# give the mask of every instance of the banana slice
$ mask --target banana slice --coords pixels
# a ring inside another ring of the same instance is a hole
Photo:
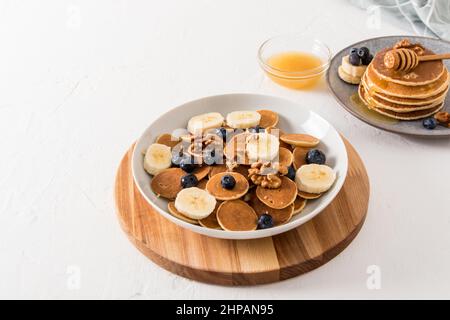
[[[191,118],[188,122],[187,128],[189,132],[193,134],[206,131],[206,130],[214,128],[218,128],[222,126],[224,121],[224,117],[220,113],[214,112],[198,115]]]
[[[353,77],[356,77],[361,78],[367,68],[367,66],[365,65],[356,66],[352,65],[349,61],[349,56],[347,55],[342,58],[342,63],[341,65],[344,72]]]
[[[205,218],[209,216],[214,210],[216,206],[216,201],[215,197],[211,195],[206,191],[196,187],[192,187],[181,190],[178,194],[175,200],[175,208],[181,213],[187,217],[191,218],[196,220]]]
[[[329,167],[325,165],[310,164],[308,165],[303,165],[297,170],[295,179],[297,186],[299,190],[304,192],[316,194],[322,193],[328,190],[333,184],[336,178],[335,172]]]
[[[171,166],[171,162],[172,156],[170,147],[159,143],[154,143],[148,148],[145,154],[144,159],[144,168],[149,174],[153,175],[157,174],[163,170],[168,168]]]
[[[244,129],[252,127],[258,125],[261,119],[261,115],[258,112],[254,111],[236,111],[228,114],[226,118],[227,125],[233,128],[239,128]]]
[[[361,80],[361,77],[352,76],[344,71],[342,65],[338,67],[338,74],[341,79],[346,82],[352,84],[359,84]]]
[[[279,142],[278,138],[271,134],[265,133],[256,133],[258,134],[253,134],[247,137],[247,141],[246,148],[247,155],[251,162],[260,161],[270,161],[277,157],[279,150]]]

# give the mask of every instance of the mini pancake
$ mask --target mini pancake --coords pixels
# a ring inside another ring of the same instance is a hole
[[[280,149],[281,147],[285,148],[289,150],[293,150],[294,148],[293,146],[281,140],[279,140],[280,145]]]
[[[200,223],[198,221],[187,217],[177,210],[175,206],[175,201],[174,203],[173,201],[168,203],[168,211],[175,217],[186,222],[197,225]]]
[[[245,195],[249,188],[249,183],[246,177],[236,172],[222,172],[211,177],[206,186],[206,190],[218,200],[231,200],[238,199]],[[229,190],[222,187],[221,181],[223,176],[230,175],[234,177],[236,183],[233,189]]]
[[[305,208],[307,201],[307,200],[299,196],[297,196],[296,200],[294,202],[294,206],[293,215],[295,215],[299,213]]]
[[[219,224],[224,230],[231,231],[251,231],[257,229],[257,221],[258,217],[253,208],[245,202],[241,200],[230,200],[222,203],[219,207],[217,213],[217,219]]]
[[[261,202],[258,198],[255,193],[251,193],[249,204],[253,207],[259,218],[263,214],[269,214],[273,218],[274,226],[277,226],[288,222],[291,218],[294,212],[294,203],[285,208],[281,209],[275,209],[268,206]]]
[[[216,206],[213,212],[207,217],[203,219],[198,220],[198,222],[201,226],[212,229],[222,229],[218,222],[217,217],[217,213],[218,209],[222,202],[221,201],[217,201],[216,204]]]
[[[178,168],[170,168],[166,169],[154,176],[151,182],[151,188],[156,195],[172,200],[176,198],[177,194],[182,190],[181,182],[181,178],[187,174],[182,169]]]
[[[208,176],[209,173],[211,169],[211,166],[203,165],[202,166],[195,169],[193,173],[197,178],[198,180],[199,181],[203,179]]]
[[[313,147],[317,146],[320,142],[321,141],[317,138],[313,136],[306,134],[285,134],[280,137],[280,141],[281,140],[291,145],[305,147]]]
[[[288,149],[283,147],[280,147],[279,150],[279,160],[280,165],[289,167],[293,162],[293,156],[292,152]]]
[[[236,162],[242,165],[249,165],[250,161],[247,156],[246,147],[246,139],[251,133],[244,132],[233,136],[230,140],[226,145],[224,149],[224,154],[227,160],[231,162]]]
[[[269,110],[257,110],[257,111],[261,116],[259,126],[263,128],[273,127],[277,125],[279,120],[279,117],[277,113],[273,111]]]
[[[313,200],[318,198],[322,196],[322,193],[317,194],[309,193],[302,191],[298,190],[298,196],[305,199],[309,200]]]
[[[293,152],[293,166],[295,170],[297,170],[303,165],[307,164],[306,161],[306,156],[310,148],[304,147],[296,147]]]
[[[208,181],[207,179],[201,179],[203,180],[199,181],[196,187],[200,188],[201,189],[206,190],[206,185]]]
[[[168,146],[171,148],[172,148],[177,145],[180,141],[180,138],[177,138],[167,133],[165,133],[158,136],[155,142],[161,144]]]
[[[284,176],[280,177],[282,181],[281,186],[277,189],[273,189],[263,188],[259,185],[256,189],[256,194],[259,200],[269,207],[276,209],[282,209],[287,207],[292,204],[295,200],[297,196],[297,186],[295,182]]]

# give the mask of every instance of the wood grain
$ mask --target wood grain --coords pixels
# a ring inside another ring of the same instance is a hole
[[[345,184],[335,200],[320,214],[310,221],[291,231],[272,237],[253,240],[229,240],[210,238],[184,229],[167,220],[156,212],[142,197],[133,182],[130,165],[132,147],[125,155],[117,172],[115,188],[115,198],[118,218],[123,229],[130,240],[140,251],[158,265],[181,276],[204,282],[223,285],[248,285],[268,283],[291,278],[312,270],[328,262],[346,248],[358,233],[364,222],[368,206],[370,189],[368,177],[362,161],[352,146],[345,140],[349,159],[349,169]]]

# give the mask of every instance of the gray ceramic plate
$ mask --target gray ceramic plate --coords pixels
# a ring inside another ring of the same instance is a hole
[[[357,85],[348,84],[340,79],[338,75],[338,70],[343,56],[348,54],[350,48],[366,46],[374,53],[378,52],[380,49],[391,46],[396,42],[402,39],[407,38],[414,42],[419,42],[437,53],[445,53],[450,52],[450,43],[442,40],[424,37],[410,36],[388,36],[384,37],[370,39],[355,43],[345,48],[336,54],[332,60],[326,77],[328,85],[334,95],[340,104],[348,111],[356,117],[365,122],[375,127],[393,132],[419,136],[450,136],[450,129],[439,125],[435,130],[427,130],[422,125],[422,120],[412,121],[395,121],[369,110],[358,102],[357,95]],[[450,98],[447,98],[443,110],[450,112]],[[450,69],[450,60],[445,60],[446,66]]]

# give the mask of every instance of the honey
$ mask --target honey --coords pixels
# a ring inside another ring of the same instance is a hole
[[[270,68],[266,71],[269,77],[275,82],[286,87],[296,89],[309,89],[314,87],[319,81],[325,69],[321,68],[324,63],[320,58],[313,54],[305,52],[295,51],[290,52],[286,52],[275,54],[267,59],[266,63]]]
[[[396,119],[392,118],[390,118],[370,109],[370,105],[369,108],[360,98],[358,94],[359,93],[355,93],[350,96],[350,100],[353,106],[362,114],[368,119],[381,123],[386,124],[394,124],[400,122]]]

